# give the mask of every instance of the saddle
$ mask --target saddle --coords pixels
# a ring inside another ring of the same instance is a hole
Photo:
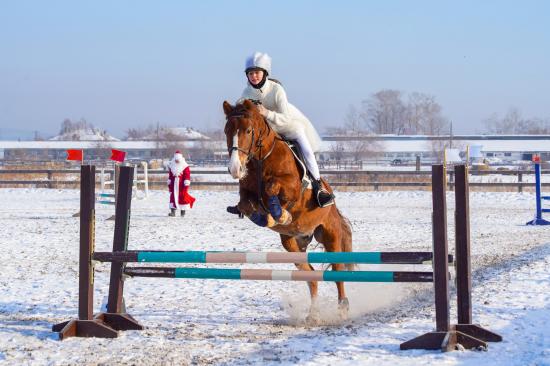
[[[302,171],[301,181],[302,187],[302,193],[306,189],[312,189],[312,182],[314,179],[312,175],[305,164],[303,154],[298,144],[291,140],[282,139],[288,146],[292,152],[294,157]]]

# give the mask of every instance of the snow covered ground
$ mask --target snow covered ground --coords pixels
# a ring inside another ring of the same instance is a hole
[[[303,321],[310,300],[305,283],[163,279],[131,279],[126,282],[125,297],[128,311],[145,326],[147,330],[122,332],[117,340],[74,338],[59,342],[49,328],[54,324],[77,316],[78,268],[78,219],[70,216],[78,210],[78,190],[0,189],[0,365],[168,365],[205,364],[228,365],[240,364],[363,365],[550,365],[550,231],[550,227],[528,227],[523,225],[534,215],[534,194],[472,192],[471,197],[472,260],[474,271],[474,321],[504,336],[504,343],[490,343],[488,352],[467,351],[446,353],[422,351],[399,351],[399,343],[434,329],[432,288],[430,284],[346,284],[353,318],[341,324],[329,316],[337,304],[334,283],[320,283],[320,294],[326,322],[318,327],[306,326]],[[194,191],[198,204],[183,218],[167,218],[167,194],[153,190],[150,199],[133,201],[129,249],[282,251],[277,234],[225,213],[225,207],[236,202],[238,193],[231,191]],[[355,251],[431,250],[430,192],[393,191],[388,192],[337,192],[337,204],[353,224]],[[113,213],[113,207],[97,206],[96,250],[111,250],[114,222],[104,220]],[[99,310],[108,287],[108,265],[101,264],[96,267],[95,309]],[[448,194],[450,247],[453,248],[452,211],[454,203],[452,192]],[[293,265],[274,265],[269,268],[293,269]],[[247,268],[266,268],[262,265],[242,265]],[[456,319],[454,300],[451,319]]]

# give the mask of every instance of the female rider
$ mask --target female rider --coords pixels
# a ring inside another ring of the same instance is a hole
[[[247,58],[245,66],[245,73],[247,77],[247,85],[243,92],[240,100],[251,99],[258,104],[259,112],[264,116],[271,127],[285,139],[295,141],[299,146],[303,155],[308,170],[314,179],[312,184],[317,202],[320,207],[325,207],[334,203],[334,196],[325,189],[321,183],[319,170],[314,153],[319,149],[321,140],[312,124],[305,115],[300,112],[296,107],[288,102],[285,90],[280,83],[267,77],[271,74],[271,57],[265,53],[256,52],[251,56]]]

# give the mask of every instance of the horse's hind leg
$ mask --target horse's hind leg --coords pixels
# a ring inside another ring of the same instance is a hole
[[[339,225],[339,221],[328,220],[326,225],[324,224],[318,227],[315,231],[314,235],[317,241],[323,244],[327,252],[339,252],[346,251],[346,249],[342,244],[342,235],[341,228],[333,223],[336,221]],[[349,308],[349,301],[345,293],[344,282],[336,282],[336,285],[338,293],[338,307],[339,317],[342,319],[347,319]],[[335,271],[341,271],[345,269],[345,265],[340,263],[334,263],[331,268]]]
[[[349,306],[349,301],[345,294],[344,282],[336,282],[338,293],[338,310],[340,319],[344,320],[348,318]],[[336,264],[332,264],[333,271],[341,271],[345,269],[344,264]]]
[[[311,303],[308,315],[306,318],[306,323],[318,323],[320,319],[320,314],[318,302],[318,282],[308,282],[308,285],[310,292]],[[288,236],[281,234],[281,241],[283,246],[287,251],[292,252],[301,252],[300,245],[295,237]],[[314,269],[310,264],[304,263],[299,264],[294,264],[298,269],[304,271],[313,271]]]

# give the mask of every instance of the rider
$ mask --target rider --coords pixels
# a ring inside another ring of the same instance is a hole
[[[314,127],[307,117],[303,114],[293,105],[288,102],[285,90],[279,82],[268,77],[271,73],[271,57],[265,53],[256,52],[246,59],[245,72],[248,82],[240,100],[249,99],[255,101],[262,116],[264,116],[271,127],[284,138],[295,141],[299,146],[303,155],[308,170],[314,178],[312,184],[318,205],[322,207],[334,204],[334,195],[328,192],[321,183],[319,170],[314,153],[319,150],[321,140]]]

